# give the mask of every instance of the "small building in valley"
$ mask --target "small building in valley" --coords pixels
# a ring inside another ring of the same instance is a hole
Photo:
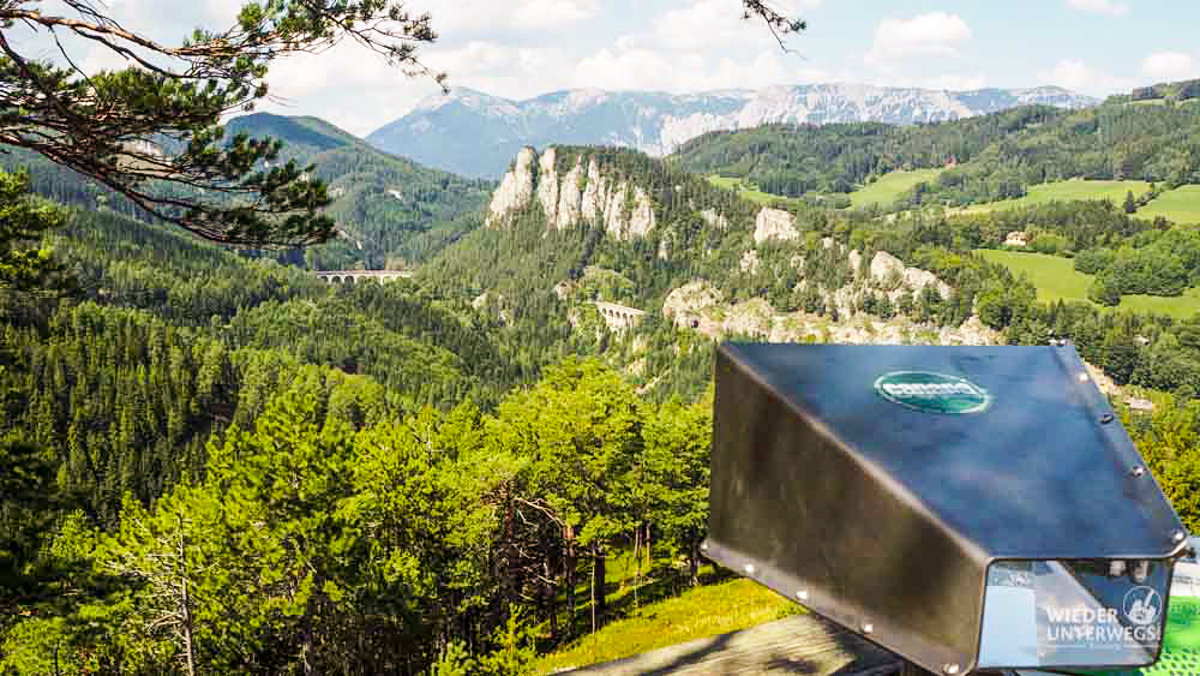
[[[1027,246],[1028,242],[1027,233],[1022,231],[1014,231],[1007,234],[1005,242],[1005,246],[1015,246],[1022,247]]]

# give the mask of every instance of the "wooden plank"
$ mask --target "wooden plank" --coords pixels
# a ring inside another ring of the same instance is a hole
[[[813,615],[791,617],[754,628],[689,642],[619,660],[581,668],[566,673],[578,676],[619,676],[639,674],[675,674],[684,675],[707,674],[801,674],[812,676],[886,676],[899,672],[900,662],[896,657],[862,638]]]

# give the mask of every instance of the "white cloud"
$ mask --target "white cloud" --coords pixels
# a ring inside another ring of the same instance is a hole
[[[202,7],[206,19],[212,22],[214,26],[223,27],[229,27],[233,25],[245,4],[245,0],[205,0],[205,2],[199,3]]]
[[[1132,89],[1137,83],[1131,79],[1115,76],[1095,70],[1079,59],[1062,59],[1049,70],[1039,71],[1037,75],[1039,83],[1059,86],[1076,91],[1097,94],[1107,94]]]
[[[525,98],[562,88],[572,74],[574,62],[566,53],[556,47],[515,47],[494,43],[474,42],[462,48],[429,54],[429,61],[449,73],[451,86],[465,86],[498,96],[513,98]]]
[[[753,40],[760,40],[766,28],[760,21],[740,21],[742,5],[735,0],[691,0],[686,6],[666,11],[654,21],[654,32],[657,45],[680,50],[694,50],[741,44],[753,44]],[[778,0],[771,5],[785,16],[803,18],[805,11],[819,8],[824,0]]]
[[[597,13],[597,3],[589,0],[526,0],[519,4],[513,15],[512,26],[523,29],[543,29],[560,27],[591,18]]]
[[[447,11],[447,3],[436,0],[411,0],[405,4],[406,8],[415,14],[427,12],[432,16],[431,24],[434,30],[444,37],[466,34],[493,29],[508,23],[520,3],[516,0],[457,0],[451,11]]]
[[[454,3],[448,3],[437,0],[409,0],[405,6],[416,12],[429,12],[432,17],[432,24],[435,31],[447,38],[487,35],[493,39],[505,29],[516,29],[520,31],[538,31],[567,26],[595,17],[600,8],[599,0],[458,0]]]
[[[645,35],[635,34],[627,34],[619,37],[616,41],[616,47],[620,50],[629,50],[644,46],[647,41]]]
[[[514,48],[497,43],[482,41],[472,41],[461,47],[451,50],[430,50],[425,61],[434,68],[456,74],[460,77],[492,72],[512,66],[516,53]]]
[[[1129,5],[1111,0],[1066,0],[1066,4],[1072,8],[1083,11],[1114,16],[1122,16],[1128,13],[1130,9]]]
[[[666,79],[678,74],[676,70],[678,64],[670,62],[656,51],[640,48],[613,51],[605,47],[597,53],[580,61],[575,69],[574,80],[575,84],[584,83],[595,88],[614,89],[669,88],[663,84]]]
[[[655,33],[658,43],[671,49],[690,50],[700,49],[707,45],[727,45],[742,39],[745,34],[745,23],[731,19],[729,3],[724,0],[698,0],[683,8],[670,10],[659,16],[655,22]]]
[[[950,57],[959,55],[959,46],[972,39],[972,30],[960,16],[943,12],[931,12],[907,20],[885,19],[876,28],[873,45],[865,57],[866,63],[886,67],[896,60],[909,56],[939,56]]]
[[[1142,62],[1142,72],[1146,75],[1159,81],[1166,81],[1185,80],[1200,76],[1200,58],[1183,52],[1158,52],[1147,56]]]
[[[344,42],[321,54],[298,54],[277,60],[271,66],[267,79],[272,94],[288,98],[303,97],[334,85],[341,87],[356,86],[377,86],[383,84],[391,73],[402,78],[400,73],[386,67],[378,57],[356,43]],[[349,69],[346,64],[355,64]]]
[[[1053,68],[1047,71],[1040,71],[1038,75],[1039,81],[1048,84],[1053,84],[1065,87],[1069,89],[1084,89],[1092,86],[1100,76],[1093,70],[1080,60],[1074,59],[1062,59]]]
[[[440,92],[430,79],[423,77],[409,78],[402,71],[388,66],[384,60],[356,43],[344,42],[328,52],[318,55],[301,55],[281,60],[272,66],[268,79],[273,93],[297,105],[268,104],[264,109],[283,114],[310,114],[319,116],[355,134],[366,134],[409,111],[421,98]],[[551,48],[519,48],[486,41],[471,41],[452,48],[430,48],[424,51],[424,60],[430,67],[450,74],[449,85],[469,87],[500,96],[527,97],[556,88],[571,74],[571,60],[558,50]]]
[[[135,64],[118,53],[102,46],[92,46],[87,49],[85,54],[81,61],[77,62],[81,69],[88,74],[94,74],[101,70],[122,70]]]

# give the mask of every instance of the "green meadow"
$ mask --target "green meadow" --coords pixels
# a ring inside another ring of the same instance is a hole
[[[873,204],[886,208],[891,206],[894,201],[920,182],[934,181],[942,169],[919,169],[910,171],[900,170],[891,172],[880,177],[875,181],[858,189],[848,195],[852,208],[863,208]],[[710,175],[707,180],[715,186],[729,190],[737,191],[739,195],[757,204],[766,206],[774,203],[795,201],[799,200],[763,192],[755,185],[743,179]]]
[[[849,194],[852,208],[864,208],[870,205],[875,204],[885,208],[890,207],[894,201],[919,183],[934,181],[943,169],[919,169],[910,171],[901,170],[890,172],[880,177],[875,181]]]
[[[1003,209],[1012,209],[1059,201],[1110,200],[1119,205],[1123,204],[1126,196],[1131,190],[1135,198],[1149,190],[1149,183],[1144,181],[1089,180],[1071,179],[1071,180],[1048,183],[1030,186],[1026,195],[1017,199],[968,206],[955,211],[962,213],[981,213]]]
[[[736,191],[738,195],[759,205],[768,206],[775,203],[797,201],[793,199],[764,192],[755,185],[743,179],[711,175],[707,177],[711,184],[724,189]]]
[[[1060,300],[1087,300],[1087,292],[1092,280],[1092,276],[1081,273],[1073,269],[1073,260],[1062,257],[1044,254],[997,250],[982,249],[975,252],[991,262],[1002,264],[1018,275],[1025,274],[1038,289],[1038,301],[1049,302]]]
[[[1072,259],[1043,254],[1011,251],[981,249],[975,251],[989,261],[1001,264],[1019,275],[1025,274],[1038,290],[1038,301],[1049,302],[1060,300],[1092,302],[1086,296],[1093,277],[1074,270]],[[1117,310],[1168,315],[1178,319],[1190,318],[1200,311],[1200,288],[1192,287],[1179,297],[1167,297],[1140,295],[1129,295],[1123,297]]]
[[[751,580],[736,579],[689,589],[677,597],[643,605],[622,618],[611,622],[594,634],[583,637],[557,651],[539,658],[535,666],[536,673],[546,674],[622,658],[696,639],[737,631],[802,612],[801,607]]]
[[[1200,224],[1200,185],[1185,185],[1173,190],[1165,192],[1145,206],[1137,211],[1136,216],[1150,218],[1161,216],[1173,222],[1183,224]]]

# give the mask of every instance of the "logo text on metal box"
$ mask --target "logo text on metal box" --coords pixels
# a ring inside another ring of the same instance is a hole
[[[898,371],[881,375],[873,385],[878,394],[887,400],[914,410],[930,413],[959,414],[977,413],[986,410],[992,402],[992,397],[985,389],[964,378],[940,373],[919,371]]]

